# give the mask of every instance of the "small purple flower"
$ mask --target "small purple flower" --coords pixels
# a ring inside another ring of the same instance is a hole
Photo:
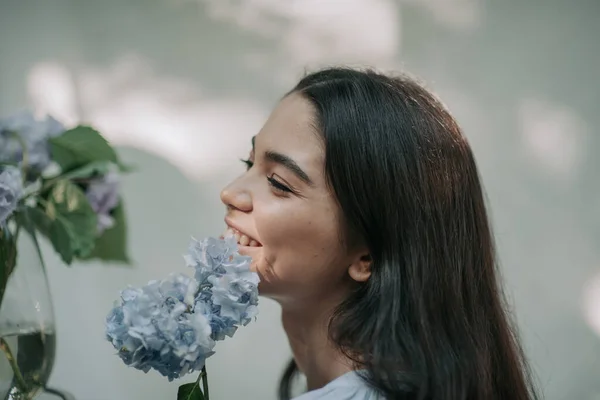
[[[115,222],[110,213],[116,208],[119,203],[119,195],[120,177],[117,172],[111,171],[106,174],[92,179],[86,191],[86,196],[92,208],[97,215],[97,231],[100,236],[106,229],[112,228]]]
[[[20,169],[13,166],[2,166],[0,169],[0,225],[4,223],[16,208],[19,201],[23,194],[22,177]]]

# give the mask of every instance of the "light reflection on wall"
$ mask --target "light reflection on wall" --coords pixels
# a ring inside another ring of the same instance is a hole
[[[267,111],[251,100],[240,98],[207,98],[194,89],[195,83],[173,79],[155,74],[149,64],[142,59],[134,56],[127,56],[106,69],[91,68],[78,72],[76,77],[65,67],[57,63],[44,62],[36,65],[29,74],[28,83],[29,94],[37,111],[51,114],[71,125],[79,122],[90,123],[98,129],[114,144],[142,149],[165,159],[180,169],[188,178],[200,180],[230,165],[231,156],[243,156],[249,149],[249,136],[259,130],[267,115]]]
[[[586,123],[572,111],[566,107],[535,99],[526,99],[519,104],[518,115],[524,147],[540,172],[550,174],[555,178],[572,178],[577,174],[577,170],[582,159],[587,130]]]
[[[474,30],[480,25],[483,12],[482,0],[348,0],[339,1],[305,0],[191,0],[204,4],[207,13],[216,20],[232,23],[263,38],[275,40],[279,49],[277,61],[287,63],[289,70],[296,71],[308,65],[335,63],[366,63],[383,68],[391,68],[397,64],[396,60],[401,51],[402,41],[401,11],[404,6],[416,7],[431,15],[438,24],[454,30]],[[249,66],[260,68],[270,61],[270,55],[253,53],[247,56]]]
[[[246,62],[249,67],[259,70],[268,65],[278,65],[276,80],[289,85],[289,81],[305,68],[338,63],[376,65],[382,68],[391,68],[400,49],[401,35],[398,16],[399,8],[395,2],[388,0],[354,0],[334,1],[308,0],[299,1],[259,0],[194,0],[200,2],[208,14],[216,20],[232,24],[261,38],[271,40],[277,51],[262,51],[254,50],[246,54]]]
[[[583,304],[584,316],[588,324],[599,337],[600,335],[600,272],[592,279],[587,284],[583,292]]]
[[[421,7],[427,11],[437,23],[447,27],[459,30],[471,30],[477,28],[481,22],[483,11],[483,0],[399,0],[404,4],[409,4]]]
[[[79,119],[76,104],[76,96],[75,81],[71,72],[59,63],[50,61],[37,63],[29,72],[27,82],[28,93],[31,99],[32,106],[36,113],[51,115],[69,126],[76,124]]]

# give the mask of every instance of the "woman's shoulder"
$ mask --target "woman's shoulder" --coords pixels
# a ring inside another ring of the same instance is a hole
[[[382,396],[376,392],[373,388],[369,387],[359,375],[359,372],[353,371],[345,374],[337,378],[322,388],[308,392],[292,400],[328,400],[332,399],[341,400],[385,400]]]

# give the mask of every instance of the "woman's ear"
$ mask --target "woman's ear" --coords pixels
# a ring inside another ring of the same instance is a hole
[[[359,282],[364,282],[368,280],[371,274],[371,270],[372,260],[369,253],[360,255],[348,268],[348,273],[353,280]]]

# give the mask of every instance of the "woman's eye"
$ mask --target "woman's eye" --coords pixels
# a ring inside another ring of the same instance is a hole
[[[273,173],[272,175],[268,176],[267,179],[270,186],[275,190],[284,194],[293,193],[293,190],[286,185],[280,182],[275,178]],[[247,171],[251,169],[254,165],[254,162],[249,159],[240,159],[246,166]]]
[[[242,161],[246,166],[246,170],[249,170],[254,164],[254,162],[249,159],[243,159],[239,160]]]
[[[277,191],[279,191],[285,193],[292,193],[293,191],[287,186],[278,181],[272,175],[267,178],[267,179],[270,185]]]

